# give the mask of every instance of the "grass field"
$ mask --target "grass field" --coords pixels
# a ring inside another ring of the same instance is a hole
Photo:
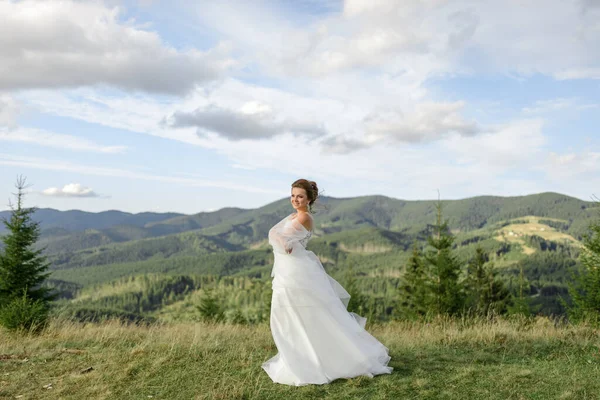
[[[321,386],[290,387],[273,383],[259,366],[276,352],[267,325],[252,326],[196,324],[154,325],[147,327],[122,325],[115,322],[85,325],[55,321],[39,336],[0,333],[0,398],[43,399],[373,399],[600,399],[600,331],[584,326],[556,326],[546,319],[486,322],[451,321],[442,320],[428,324],[424,323],[395,322],[371,327],[370,331],[391,350],[393,374],[372,378],[360,377]]]
[[[527,220],[527,223],[518,223],[505,226],[500,229],[496,237],[497,240],[520,244],[524,254],[529,255],[535,253],[535,249],[527,246],[524,237],[535,235],[547,240],[562,243],[566,243],[578,247],[582,246],[580,242],[573,237],[557,230],[549,226],[539,222],[542,219],[547,219],[559,222],[564,222],[566,221],[548,218],[543,218],[532,216],[519,218],[519,220]]]

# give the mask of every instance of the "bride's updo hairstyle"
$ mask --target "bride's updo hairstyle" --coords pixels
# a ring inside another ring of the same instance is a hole
[[[306,191],[309,202],[309,211],[312,212],[312,206],[318,198],[319,192],[316,182],[303,179],[298,179],[290,186],[293,188],[300,188]]]

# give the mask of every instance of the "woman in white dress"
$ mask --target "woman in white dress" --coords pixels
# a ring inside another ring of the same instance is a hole
[[[318,189],[315,182],[300,179],[292,184],[291,203],[296,212],[284,218],[269,231],[269,242],[274,250],[273,289],[270,323],[273,338],[279,353],[263,364],[263,368],[274,382],[290,385],[325,384],[339,378],[350,378],[363,375],[371,377],[375,375],[391,373],[392,368],[387,366],[390,359],[387,348],[364,329],[366,319],[346,310],[350,295],[340,284],[327,274],[317,256],[305,248],[312,235],[313,221],[310,210],[318,195]]]

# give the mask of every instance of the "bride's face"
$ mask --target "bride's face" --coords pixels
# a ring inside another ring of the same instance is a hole
[[[291,197],[291,203],[295,210],[300,210],[305,211],[308,207],[309,201],[305,189],[299,188],[292,188]]]

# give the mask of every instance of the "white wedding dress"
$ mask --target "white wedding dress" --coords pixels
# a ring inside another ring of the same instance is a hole
[[[304,248],[312,235],[292,214],[275,225],[269,232],[269,242],[274,250],[273,289],[270,323],[273,338],[279,353],[261,366],[274,382],[290,385],[325,384],[339,378],[350,378],[363,375],[371,377],[375,375],[391,373],[392,368],[387,366],[390,359],[387,348],[364,329],[366,319],[346,310],[350,295],[340,284],[327,274],[317,256]],[[286,253],[286,249],[292,249],[291,254]]]

